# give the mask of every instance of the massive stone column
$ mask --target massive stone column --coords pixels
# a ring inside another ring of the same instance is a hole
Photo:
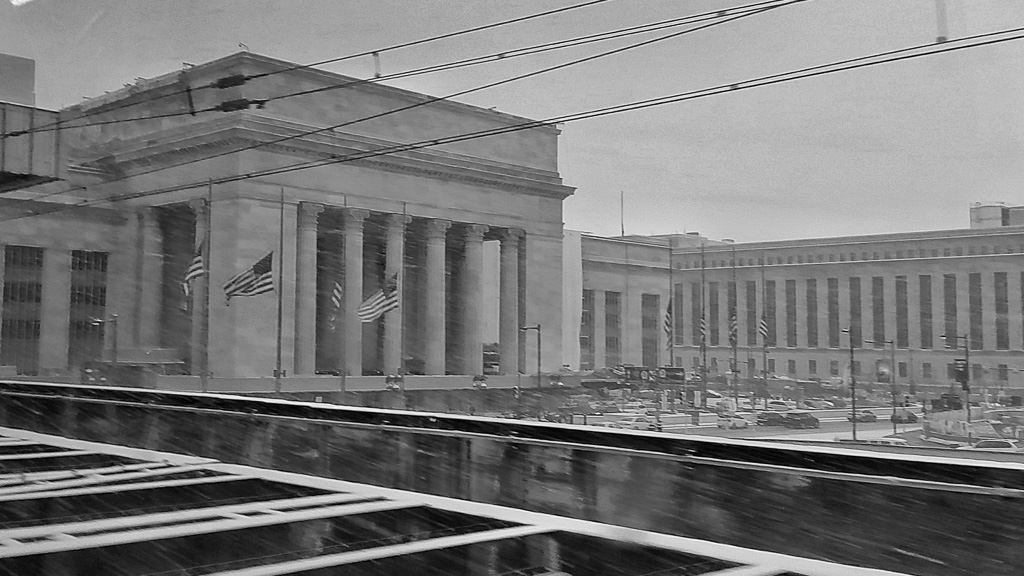
[[[316,344],[316,301],[317,275],[316,269],[317,253],[317,220],[324,207],[318,203],[303,202],[299,204],[298,217],[296,256],[295,352],[295,374],[313,374],[315,370]]]
[[[404,246],[406,225],[411,221],[411,217],[401,214],[388,215],[387,223],[385,281],[396,274],[399,282],[399,307],[384,316],[384,359],[382,368],[385,374],[399,374],[402,370],[403,313],[402,300],[402,293],[405,289],[404,282]]]
[[[501,233],[500,270],[499,344],[500,362],[500,372],[504,374],[514,374],[518,372],[519,354],[519,315],[518,304],[519,282],[518,266],[519,262],[519,241],[523,234],[523,230],[507,229]]]
[[[488,230],[488,226],[478,225],[469,225],[465,231],[465,262],[463,290],[463,332],[462,353],[464,364],[461,372],[472,375],[483,373],[483,303],[482,298],[483,244],[483,236]]]
[[[71,252],[63,247],[46,248],[43,257],[41,315],[39,362],[41,373],[66,370],[68,363],[69,327],[70,311],[70,284]]]
[[[138,346],[143,347],[160,347],[161,311],[163,280],[163,240],[157,210],[151,206],[140,210],[139,217],[140,244],[142,252],[140,260],[139,303],[137,320],[139,327],[139,337]],[[197,212],[196,242],[200,242],[205,236],[206,219],[205,212]],[[202,285],[204,281],[196,281],[196,286]],[[199,298],[201,293],[196,293],[194,298]],[[201,220],[203,229],[198,228]],[[205,284],[200,289],[205,290]]]
[[[357,311],[361,303],[363,287],[363,223],[370,213],[366,210],[358,209],[346,209],[344,213],[344,227],[343,231],[345,268],[344,279],[344,318],[342,319],[343,333],[341,358],[345,360],[341,369],[349,375],[362,376],[362,325],[357,316]]]
[[[205,275],[190,282],[191,296],[191,304],[190,373],[198,376],[203,369],[202,360],[204,353],[203,326],[207,311],[207,276]],[[195,215],[195,241],[187,260],[191,264],[195,248],[203,244],[209,231],[208,211],[210,207],[204,199],[195,199],[189,203]],[[145,262],[149,262],[149,239],[154,233],[147,224],[143,234],[147,255]],[[142,310],[159,312],[159,305],[152,305],[144,295]],[[144,311],[142,328],[159,325],[158,318],[146,318]],[[144,276],[143,287],[149,283],[148,276]],[[204,263],[209,261],[208,254],[204,254]],[[148,266],[144,264],[144,270],[149,273]],[[146,338],[142,338],[143,345],[147,344]],[[159,226],[155,226],[155,232],[159,233]]]
[[[444,374],[446,351],[445,326],[446,319],[445,308],[446,301],[445,280],[445,245],[446,232],[451,225],[451,221],[434,219],[427,223],[426,278],[426,307],[425,354],[425,373],[429,375]]]

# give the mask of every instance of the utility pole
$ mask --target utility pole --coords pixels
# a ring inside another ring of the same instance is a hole
[[[849,368],[851,396],[851,411],[852,433],[852,440],[857,441],[857,425],[856,402],[856,384],[854,366],[855,360],[853,332],[851,327],[841,331],[849,335],[849,357],[850,364]]]

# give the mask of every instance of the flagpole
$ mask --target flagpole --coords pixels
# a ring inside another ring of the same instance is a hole
[[[701,248],[701,300],[700,304],[701,318],[701,340],[700,344],[701,358],[701,391],[702,393],[701,404],[704,405],[706,401],[707,386],[707,324],[705,306],[706,306],[705,245],[702,241]]]
[[[210,251],[212,244],[211,240],[212,230],[212,178],[208,182],[206,206],[206,236],[204,240],[203,255],[206,260],[204,268],[205,284],[205,290],[202,315],[201,342],[201,368],[200,379],[202,392],[208,392],[209,386],[209,343],[210,321],[210,294],[212,290],[211,275],[212,260]]]
[[[674,296],[674,272],[672,258],[672,238],[668,238],[668,256],[669,278],[668,307],[669,314],[667,319],[669,322],[667,340],[668,361],[665,365],[670,366],[674,366],[674,343],[675,327],[674,316],[677,312],[674,308],[673,304]]]
[[[277,306],[276,347],[275,392],[278,396],[281,392],[282,368],[282,334],[283,312],[283,263],[284,241],[284,191],[283,185],[280,190],[279,246],[278,255]]]
[[[765,332],[761,333],[762,339],[762,364],[763,382],[766,395],[764,399],[765,407],[767,410],[767,395],[769,392],[767,376],[767,350],[768,346],[766,322],[766,312],[767,308],[766,303],[765,261],[764,253],[762,253],[760,270],[761,274],[762,296],[761,300],[762,306],[761,322],[765,324]]]

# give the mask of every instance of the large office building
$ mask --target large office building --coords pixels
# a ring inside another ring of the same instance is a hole
[[[0,204],[3,298],[0,362],[24,374],[72,374],[88,361],[105,358],[127,363],[156,359],[181,365],[183,371],[227,378],[270,377],[279,366],[287,376],[343,372],[353,376],[403,373],[433,375],[482,373],[485,315],[483,281],[496,283],[500,372],[514,375],[534,364],[536,341],[524,327],[562,316],[562,201],[572,193],[557,173],[557,127],[245,52],[136,83],[57,112],[14,103],[3,104]],[[396,288],[398,308],[373,321],[360,321],[359,306],[381,289],[387,294]],[[561,325],[544,322],[544,368],[554,370],[561,363]],[[501,245],[498,278],[484,277],[486,244]],[[240,273],[254,281],[231,299],[223,287]],[[184,291],[183,279],[198,254],[209,277],[199,274]]]
[[[751,243],[709,240],[696,234],[610,238],[583,235],[580,365],[584,369],[614,366],[621,363],[697,367],[705,364],[711,377],[728,372],[732,357],[731,334],[737,339],[738,372],[747,378],[767,373],[799,379],[839,377],[849,364],[849,348],[854,347],[853,373],[874,381],[877,367],[894,363],[898,381],[906,383],[949,384],[955,357],[968,357],[973,384],[993,388],[1024,384],[1024,207],[977,203],[971,209],[971,227],[965,229]],[[671,289],[671,327],[665,328]],[[767,344],[767,366],[762,349]]]

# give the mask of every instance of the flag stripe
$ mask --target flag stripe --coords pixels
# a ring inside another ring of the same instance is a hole
[[[385,281],[385,286],[373,294],[362,303],[357,311],[357,315],[362,322],[370,322],[376,319],[385,313],[398,307],[399,305],[399,298],[397,282],[397,273]]]
[[[257,262],[251,267],[241,272],[232,278],[223,286],[227,299],[237,296],[252,296],[274,291],[274,284],[272,276],[272,267],[273,251]]]

